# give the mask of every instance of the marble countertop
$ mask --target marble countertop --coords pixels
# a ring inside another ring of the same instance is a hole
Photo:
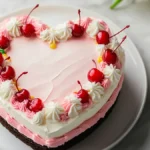
[[[109,6],[111,2],[111,0],[105,0],[105,3],[102,3],[103,0],[69,0],[14,0],[0,0],[0,16],[1,16],[18,9],[23,8],[30,6],[33,6],[38,3],[41,4],[50,3],[48,4],[70,5],[77,6],[89,9],[90,10],[99,13],[108,17],[119,26],[122,27],[126,25],[126,24],[130,24],[132,28],[128,32],[128,34],[137,47],[144,61],[146,67],[148,78],[148,82],[150,86],[150,26],[149,28],[150,22],[150,1],[146,0],[144,0],[141,2],[135,2],[132,4],[123,6],[117,9],[113,10],[113,11],[109,9]],[[114,150],[149,150],[150,148],[150,94],[150,90],[149,88],[146,104],[144,110],[138,122],[131,132],[125,137],[123,141],[114,148]]]

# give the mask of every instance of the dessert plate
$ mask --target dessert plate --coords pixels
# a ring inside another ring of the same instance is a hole
[[[71,148],[72,150],[79,149],[85,150],[98,149],[107,149],[111,148],[119,142],[131,129],[134,125],[138,119],[142,111],[145,101],[146,94],[147,90],[147,80],[145,68],[142,60],[136,48],[130,39],[128,38],[124,44],[124,48],[126,52],[125,78],[124,84],[122,89],[117,103],[111,114],[108,117],[103,124],[88,137],[85,140]],[[33,15],[43,19],[41,20],[47,24],[55,25],[68,20],[72,18],[76,18],[76,14],[77,8],[75,8],[64,6],[54,6],[48,5],[50,6],[40,6],[40,8],[35,11]],[[0,126],[1,133],[0,136],[0,149],[5,150],[3,149],[19,150],[21,146],[21,150],[30,150],[30,148],[17,139],[12,135],[7,130]],[[96,18],[100,18],[105,21],[114,32],[119,31],[119,28],[107,18],[93,12],[90,12],[86,10],[82,9],[83,16],[92,16]],[[0,19],[0,21],[8,17],[24,14],[26,14],[32,9],[28,8],[30,9],[25,9],[14,12]],[[123,37],[124,32],[118,36]],[[10,143],[11,140],[11,145]]]

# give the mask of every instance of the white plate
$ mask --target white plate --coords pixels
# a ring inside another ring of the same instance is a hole
[[[136,123],[142,111],[145,101],[147,90],[147,80],[145,68],[142,60],[136,48],[130,39],[128,38],[126,42],[125,41],[124,46],[126,53],[126,58],[125,77],[125,81],[117,103],[113,111],[101,126],[88,137],[85,140],[71,148],[73,150],[88,150],[95,149],[93,150],[107,149],[111,148],[116,145],[119,141],[123,139]],[[50,25],[55,25],[71,19],[77,18],[77,8],[75,8],[64,6],[53,6],[47,5],[49,6],[41,6],[34,12],[34,16],[40,17],[46,23]],[[17,139],[10,133],[7,130],[0,126],[0,150],[30,150],[31,148],[24,144],[19,140]],[[100,18],[106,21],[109,25],[114,31],[119,31],[119,28],[107,18],[99,15],[99,14],[82,9],[82,16],[91,16],[96,18]],[[1,20],[7,17],[24,14],[27,14],[31,8],[29,9],[25,9],[14,12],[0,19]],[[124,33],[119,36],[123,37]]]

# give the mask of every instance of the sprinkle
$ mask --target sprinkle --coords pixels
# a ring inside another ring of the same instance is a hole
[[[100,55],[97,60],[98,63],[102,62],[102,57]]]
[[[19,88],[18,86],[19,92],[21,90],[20,86]]]
[[[5,59],[9,56],[5,53],[2,54],[4,59]]]
[[[32,99],[36,98],[34,96],[30,96],[31,100]]]
[[[56,44],[54,40],[51,44],[50,42],[50,48],[52,49],[56,49]]]
[[[0,49],[0,53],[2,54],[6,54],[5,50],[4,49]]]

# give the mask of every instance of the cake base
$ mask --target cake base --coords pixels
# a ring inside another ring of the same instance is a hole
[[[86,138],[88,136],[97,128],[103,123],[106,118],[108,118],[109,115],[112,111],[117,102],[118,101],[116,100],[113,106],[109,109],[104,118],[100,119],[95,125],[88,129],[84,132],[82,133],[78,136],[65,143],[65,144],[56,148],[49,148],[46,146],[42,146],[36,143],[32,140],[28,138],[19,132],[18,131],[18,130],[14,128],[10,125],[0,116],[0,123],[14,135],[23,142],[29,146],[33,148],[33,150],[66,150],[76,144],[80,142]],[[117,99],[118,99],[119,95],[118,95]]]

